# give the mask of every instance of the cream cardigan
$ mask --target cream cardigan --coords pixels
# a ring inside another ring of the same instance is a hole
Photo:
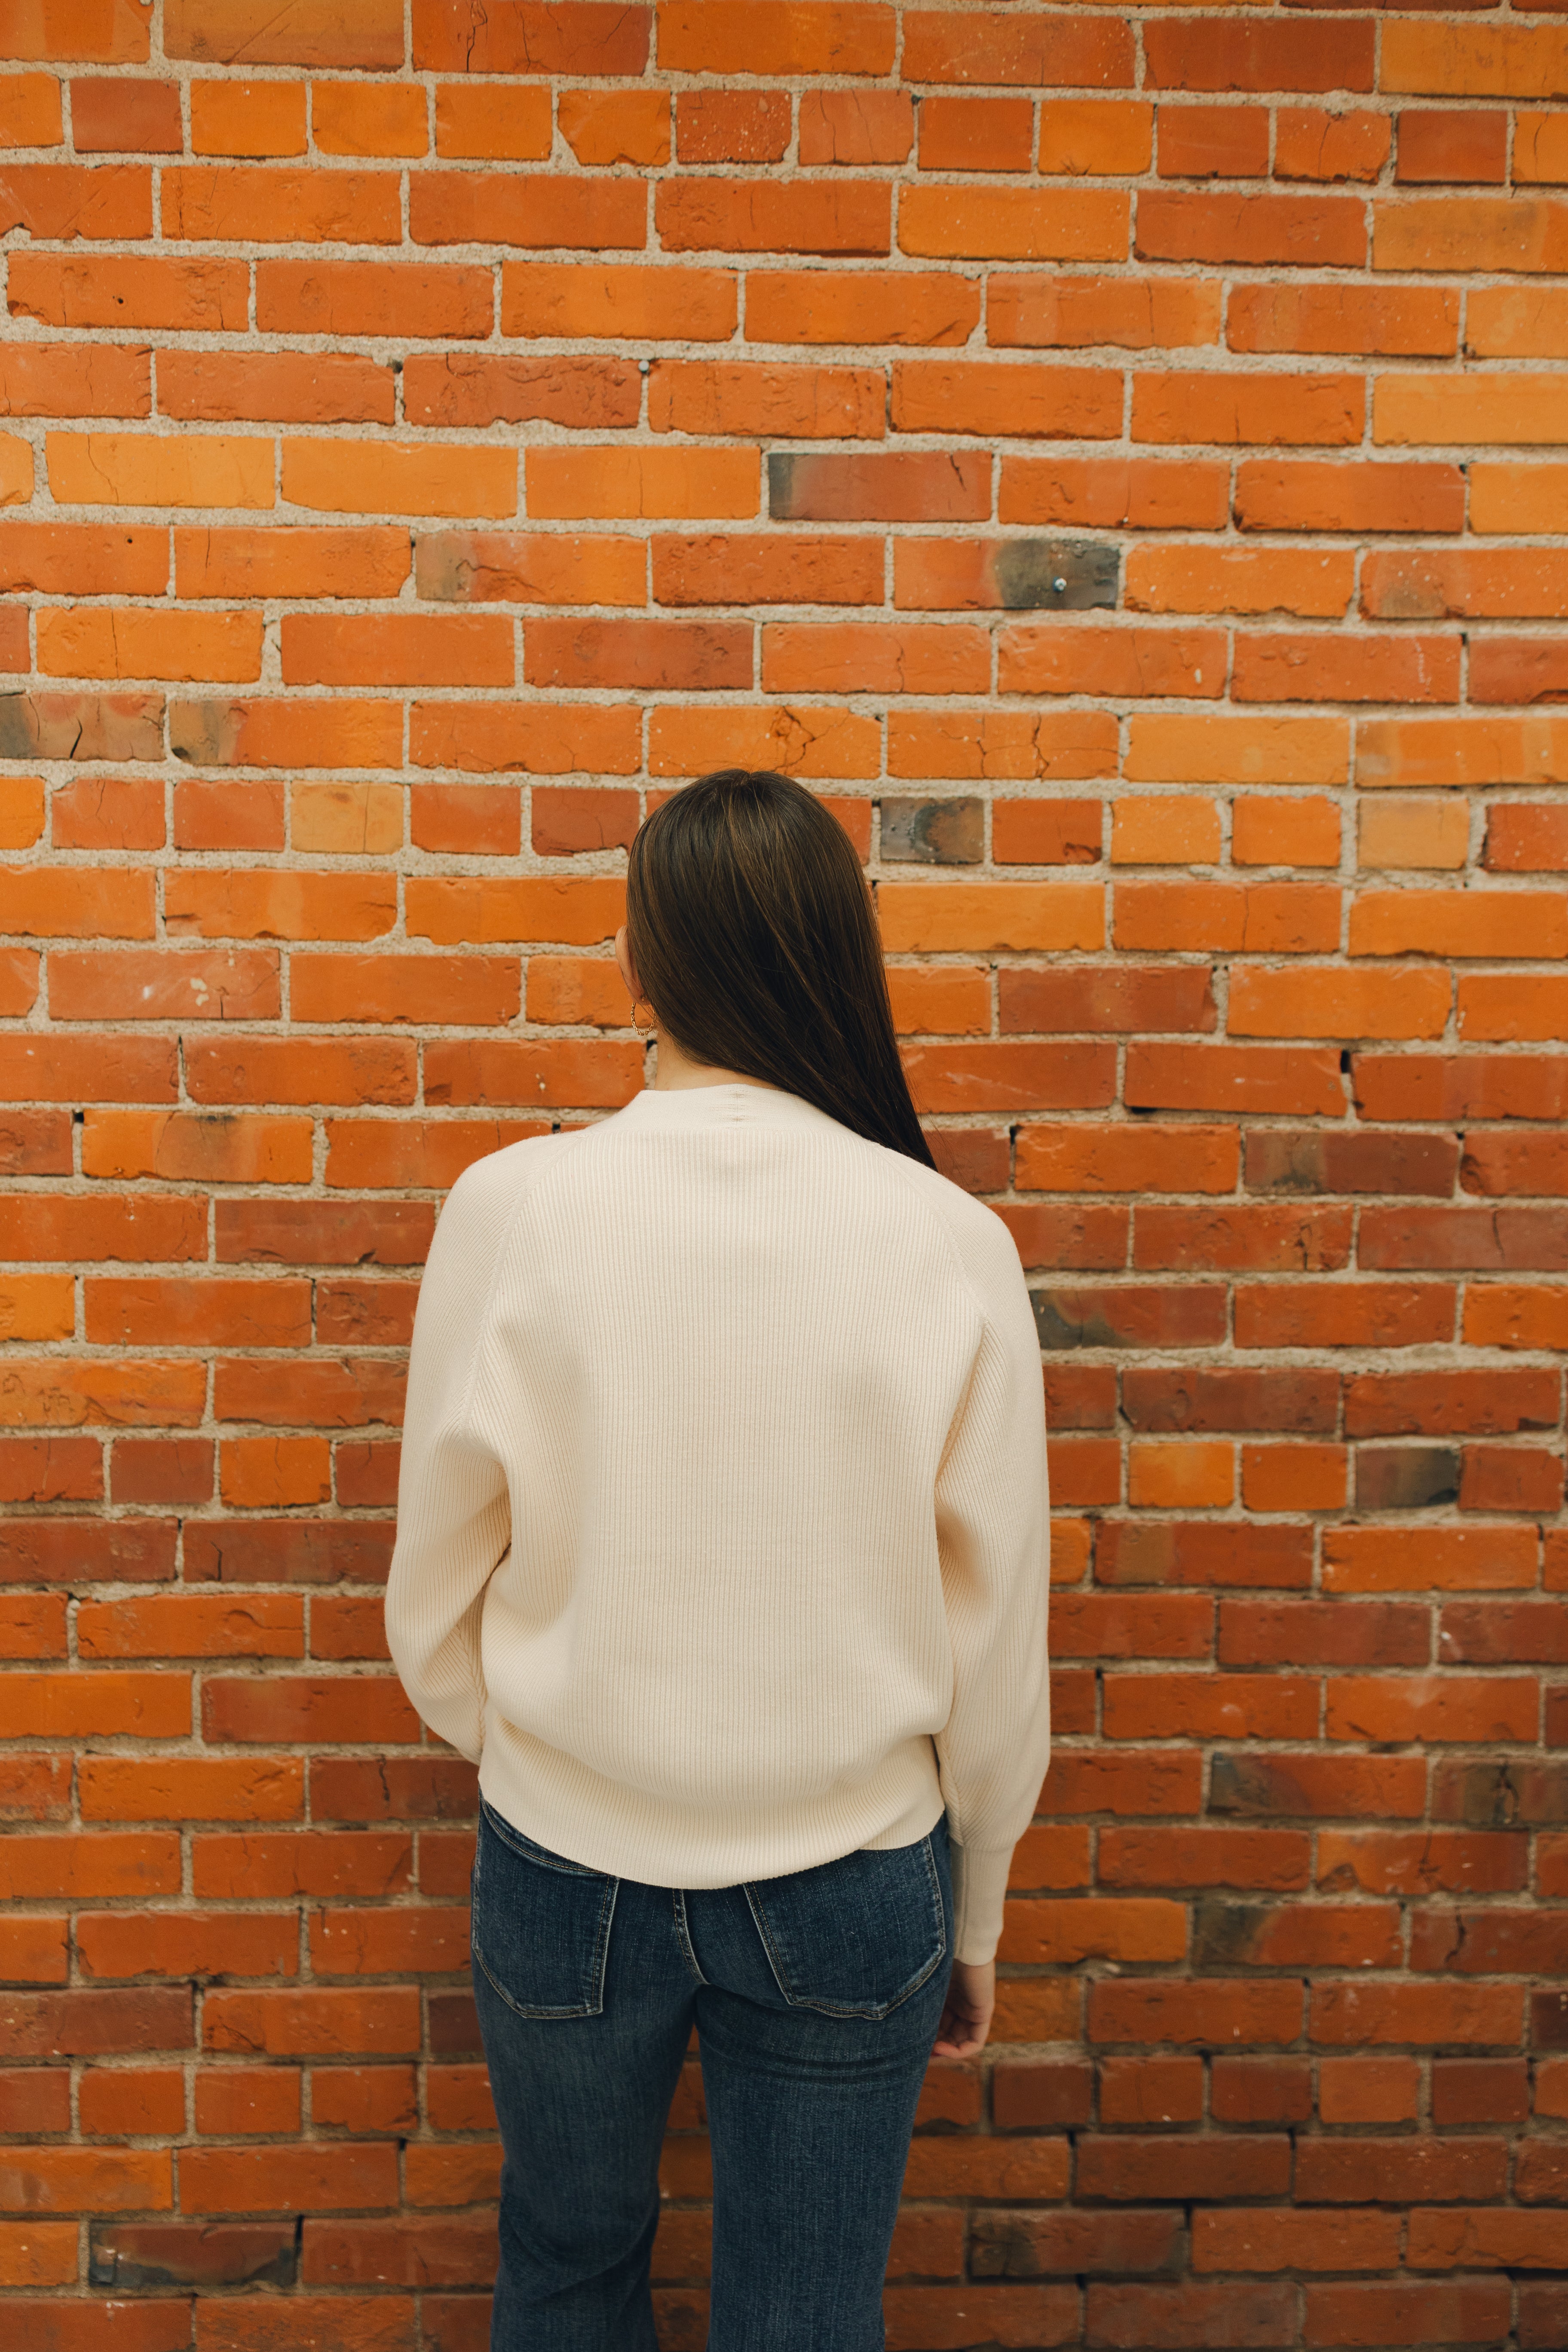
[[[710,1888],[803,1870],[857,1849],[913,1843],[947,1811],[952,1843],[956,1958],[979,1963],[994,1955],[1012,1850],[1033,1814],[1049,1750],[1047,1637],[1048,1532],[1043,1392],[1037,1335],[1016,1247],[1000,1218],[940,1175],[776,1088],[725,1084],[643,1092],[612,1118],[500,1150],[465,1171],[444,1206],[418,1298],[386,1619],[392,1653],[408,1695],[429,1727],[478,1765],[486,1800],[530,1837],[588,1867],[661,1885]]]

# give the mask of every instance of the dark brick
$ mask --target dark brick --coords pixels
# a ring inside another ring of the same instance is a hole
[[[1185,2236],[1180,2213],[1165,2210],[1013,2212],[979,2210],[973,2216],[971,2269],[976,2278],[1021,2278],[1054,2274],[1175,2272],[1184,2260]]]
[[[1362,1446],[1355,1451],[1355,1507],[1367,1512],[1418,1509],[1458,1499],[1460,1470],[1459,1448],[1442,1446]]]
[[[1136,1429],[1163,1433],[1230,1432],[1308,1433],[1332,1433],[1337,1422],[1340,1381],[1332,1370],[1282,1369],[1234,1370],[1199,1365],[1131,1367],[1123,1373],[1123,1409],[1129,1423]]]
[[[1451,1136],[1367,1131],[1348,1134],[1269,1129],[1249,1132],[1245,1144],[1245,1181],[1248,1191],[1317,1193],[1378,1193],[1429,1195],[1447,1198],[1453,1193],[1459,1158],[1458,1140]]]
[[[246,2285],[289,2286],[295,2283],[298,2256],[293,2224],[210,2224],[194,2221],[163,2222],[93,2222],[90,2234],[89,2284],[112,2291],[190,2286],[204,2289]]]
[[[976,796],[931,800],[909,797],[887,797],[881,801],[880,856],[886,861],[945,865],[977,864],[984,856],[984,803]]]

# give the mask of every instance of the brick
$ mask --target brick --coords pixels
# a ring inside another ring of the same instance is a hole
[[[668,93],[660,90],[562,89],[557,110],[562,134],[582,165],[611,165],[621,163],[660,165],[669,161],[670,113]],[[535,118],[528,134],[537,140],[526,152],[542,157],[550,152],[550,92],[508,88],[499,91],[466,89],[461,83],[437,86],[437,145],[442,152],[510,155],[514,151],[507,142],[519,118]],[[447,108],[453,136],[476,138],[476,145],[444,144],[443,107]]]
[[[312,83],[310,93],[311,128],[316,146],[322,153],[392,157],[425,155],[428,144],[425,93],[419,87],[371,86],[327,81]]]
[[[991,346],[1021,348],[1112,344],[1132,349],[1214,343],[1219,337],[1222,291],[1216,280],[1145,280],[1041,274],[1020,271],[993,281],[988,296],[987,339]]]
[[[803,89],[799,104],[798,149],[800,161],[806,164],[837,163],[842,164],[900,163],[907,160],[914,142],[913,109],[910,94],[901,90],[821,90]]]
[[[948,10],[921,8],[907,11],[902,68],[906,79],[948,84],[976,82],[1016,86],[1130,87],[1132,78],[1131,42],[1123,26],[1098,24],[1086,16],[1051,21],[1019,19],[999,9]]]
[[[127,435],[50,433],[46,438],[50,488],[59,502],[137,507],[205,507],[268,509],[274,504],[272,443],[251,436]]]
[[[1143,528],[1197,529],[1215,526],[1224,520],[1226,503],[1226,474],[1216,464],[1179,464],[1150,459],[1100,459],[1045,461],[1004,457],[997,518],[1003,522],[1037,522],[1107,526],[1128,522]]]
[[[1305,460],[1280,462],[1243,459],[1237,467],[1234,518],[1241,530],[1281,530],[1342,532],[1418,531],[1456,532],[1463,528],[1465,491],[1464,478],[1454,466],[1385,461],[1356,463]]]
[[[490,274],[484,269],[440,265],[368,262],[301,263],[276,260],[257,264],[257,323],[265,331],[324,335],[484,336],[490,331],[493,298]]]
[[[334,440],[285,439],[282,455],[282,496],[288,502],[324,511],[510,517],[516,510],[516,459],[511,450],[479,446],[431,448],[421,443],[366,443],[347,457],[343,443]]]
[[[1335,353],[1449,356],[1457,348],[1458,313],[1453,294],[1441,289],[1336,284],[1286,284],[1238,286],[1230,291],[1226,312],[1226,340],[1232,351],[1258,352],[1296,352],[1323,355]]]
[[[307,94],[303,86],[273,80],[253,82],[197,79],[190,83],[191,153],[227,156],[269,157],[304,154],[306,148]]]
[[[1274,175],[1285,180],[1373,182],[1378,179],[1392,150],[1392,122],[1386,114],[1365,110],[1279,107],[1275,115]],[[1318,289],[1329,295],[1339,289]]]
[[[179,90],[176,83],[150,79],[95,76],[71,79],[72,142],[78,153],[116,152],[181,153],[184,144]]]
[[[36,630],[37,667],[44,674],[82,677],[149,677],[247,682],[259,677],[262,645],[262,616],[249,614],[188,614],[101,607],[39,614]]]
[[[510,335],[728,341],[738,318],[735,278],[724,270],[632,265],[507,264],[502,267],[501,331]],[[711,430],[710,425],[683,429]]]
[[[1347,610],[1352,591],[1352,566],[1348,557],[1329,551],[1309,557],[1274,549],[1227,551],[1140,546],[1129,551],[1125,596],[1130,608],[1153,612],[1291,613],[1337,618]]]
[[[754,342],[816,344],[890,342],[898,345],[933,346],[965,342],[981,318],[980,284],[955,272],[852,271],[750,271],[746,280],[746,341]]]
[[[1226,646],[1222,635],[1214,631],[1094,628],[1082,625],[1068,629],[1013,625],[999,633],[997,682],[1000,692],[1096,694],[1130,698],[1162,695],[1217,698],[1223,690]]]
[[[1025,710],[990,710],[923,714],[893,712],[889,723],[889,767],[894,776],[1055,780],[1059,778],[1105,775],[1115,772],[1115,723],[1104,713],[1050,713],[1042,717]],[[1068,821],[1064,817],[1024,818],[999,857],[1016,862],[1093,862],[1086,854],[1091,843],[1081,804],[1070,826],[1073,841],[1065,858],[1030,855],[1041,843],[1068,838],[1056,829]],[[1100,828],[1097,811],[1092,826],[1092,846],[1098,848]]]
[[[329,0],[304,0],[279,17],[260,0],[171,0],[164,33],[165,52],[169,57],[226,65],[243,57],[248,63],[396,68],[405,62],[402,19],[393,0],[368,0],[351,16]]]
[[[1123,1096],[1130,1108],[1234,1111],[1244,1109],[1342,1117],[1345,1107],[1336,1055],[1314,1050],[1242,1045],[1149,1045],[1139,1042],[1130,1046]]]
[[[1519,203],[1505,196],[1440,196],[1377,202],[1373,206],[1373,267],[1379,269],[1409,270],[1461,268],[1516,271],[1559,271],[1568,242],[1568,207],[1538,199]]]
[[[1041,104],[1037,164],[1041,173],[1137,175],[1148,170],[1152,152],[1153,108],[1141,100],[1093,100],[1047,98]]]
[[[1021,364],[895,361],[892,368],[890,417],[895,431],[956,431],[999,436],[1047,434],[1055,438],[1118,436],[1121,423],[1122,394],[1120,376],[1109,371],[1065,368],[1035,368]]]
[[[1333,26],[1304,21],[1237,26],[1212,20],[1150,24],[1145,43],[1146,79],[1152,88],[1207,90],[1367,91],[1373,88],[1373,30],[1371,21],[1359,19]]]
[[[9,310],[18,318],[34,318],[47,327],[192,327],[209,331],[222,326],[244,330],[249,316],[249,274],[238,261],[166,261],[159,257],[120,257],[120,253],[86,256],[15,253],[9,276]],[[45,352],[15,352],[6,367],[19,372],[26,362],[36,382],[45,367]],[[39,414],[98,414],[53,403]],[[146,414],[146,401],[129,411],[110,406],[103,414]]]
[[[1140,195],[1134,248],[1138,259],[1300,267],[1363,267],[1366,248],[1365,206],[1356,197],[1249,194],[1245,196],[1173,190],[1149,190]]]
[[[387,245],[400,240],[397,175],[387,172],[327,172],[239,164],[216,166],[195,164],[167,166],[162,173],[161,224],[164,236],[224,242],[314,243],[321,240]]]
[[[145,416],[150,414],[151,360],[148,352],[100,345],[100,359],[89,376],[78,364],[71,346],[47,343],[14,344],[0,352],[0,414],[69,416]],[[20,265],[33,257],[14,250],[9,264],[10,301],[13,310],[19,310]]]
[[[860,604],[882,603],[884,551],[881,541],[858,536],[718,533],[689,536],[656,534],[652,543],[652,582],[654,600],[660,604]],[[643,601],[641,543],[624,542],[636,555],[635,587],[628,568],[626,594],[590,593],[559,600],[600,603]],[[605,541],[598,537],[582,544],[601,560]],[[562,547],[560,535],[541,541],[541,553]],[[550,601],[534,590],[526,601]]]
[[[977,187],[957,184],[902,185],[898,212],[898,250],[912,257],[1019,260],[1123,261],[1128,256],[1129,198],[1120,191],[1080,191],[1071,195],[1050,189]]]

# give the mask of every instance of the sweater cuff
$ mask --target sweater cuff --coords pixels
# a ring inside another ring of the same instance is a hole
[[[950,1842],[950,1864],[953,1899],[953,1947],[955,1959],[968,1965],[982,1965],[994,1959],[1000,1937],[1005,1893],[1014,1847],[973,1849]]]

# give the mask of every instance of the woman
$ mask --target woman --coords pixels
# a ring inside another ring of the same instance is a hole
[[[987,2037],[1005,1881],[1047,1764],[1047,1485],[1038,1340],[1016,1248],[1002,1221],[934,1171],[900,1064],[870,894],[847,837],[817,799],[782,775],[710,774],[661,804],[632,843],[618,967],[658,1039],[656,1083],[612,1118],[502,1150],[464,1172],[441,1214],[417,1306],[387,1622],[395,1662],[425,1722],[479,1767],[481,1820],[473,1885],[473,1979],[505,2154],[492,2352],[643,2352],[656,2343],[647,2279],[665,2117],[696,2026],[714,2165],[711,2352],[858,2352],[884,2344],[879,2297],[918,2098],[929,2056],[973,2057]]]

